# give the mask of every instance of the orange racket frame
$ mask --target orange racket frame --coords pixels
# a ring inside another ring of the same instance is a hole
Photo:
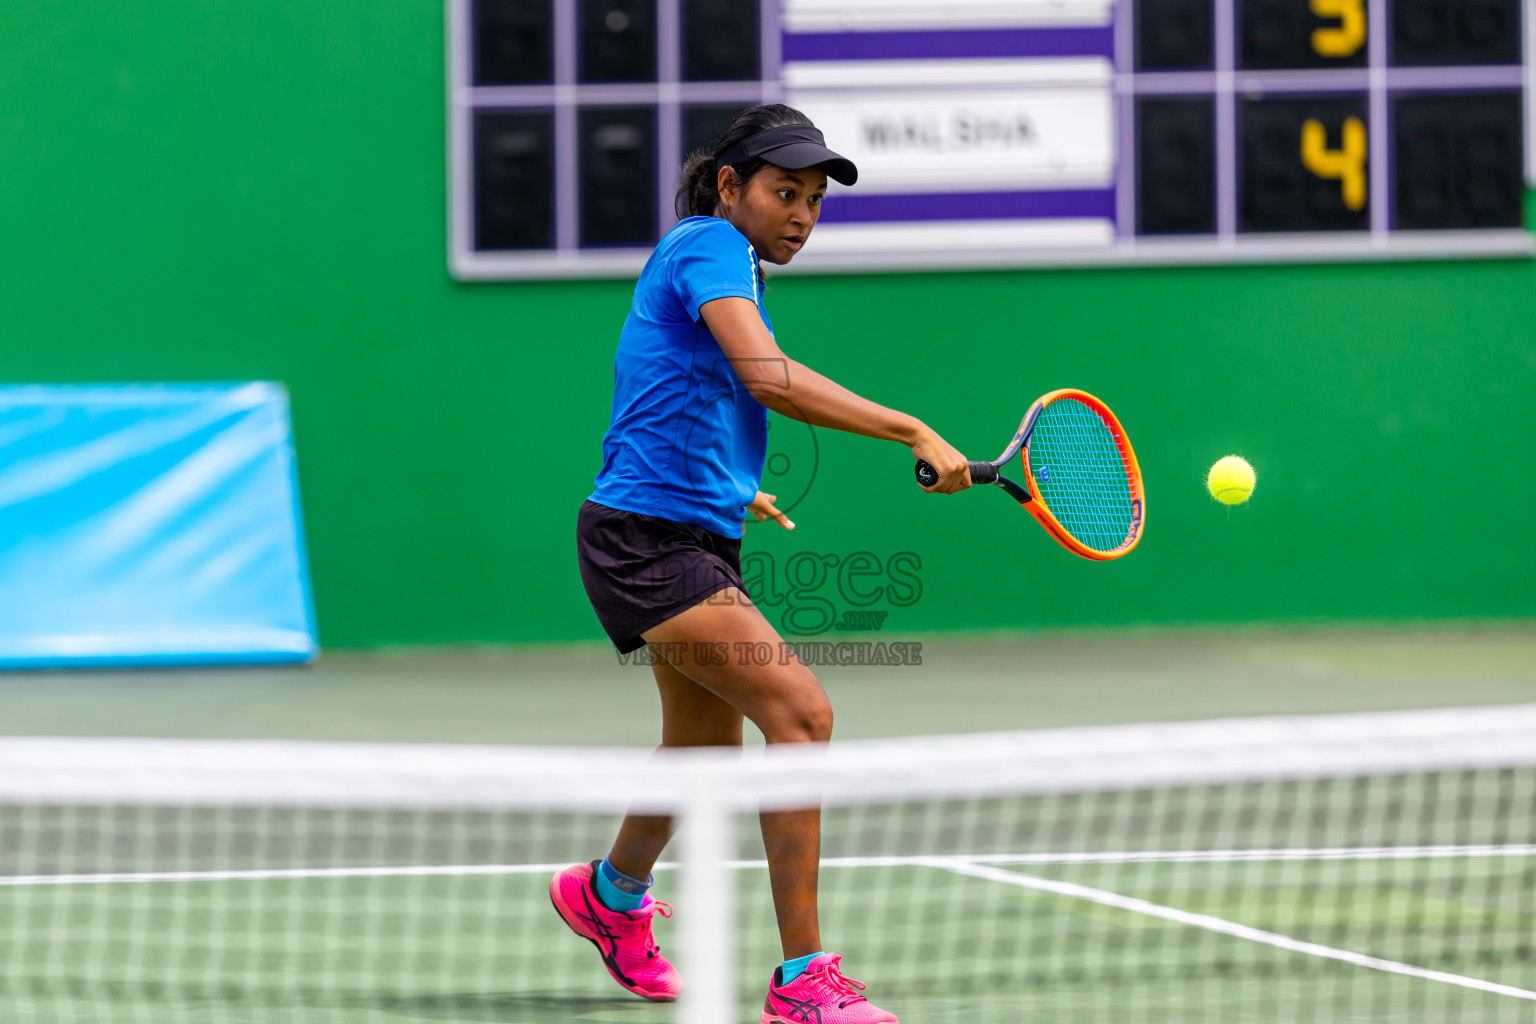
[[[1030,407],[1010,444],[995,461],[970,463],[973,484],[993,483],[1005,491],[1034,517],[1054,539],[1069,551],[1086,559],[1104,561],[1120,558],[1136,548],[1143,534],[1145,519],[1145,497],[1139,464],[1125,431],[1118,419],[1103,401],[1083,390],[1067,388],[1052,391],[1042,396]],[[1109,429],[1127,473],[1132,518],[1125,539],[1113,549],[1099,550],[1082,542],[1059,521],[1042,496],[1030,464],[1029,443],[1039,416],[1051,404],[1062,399],[1071,399],[1090,408]],[[1013,457],[1022,452],[1024,486],[1001,475],[1001,470]],[[919,461],[915,470],[919,483],[930,488],[938,481],[937,473],[925,462]]]
[[[1087,392],[1076,389],[1060,389],[1049,393],[1037,401],[1025,419],[1029,431],[1024,436],[1021,454],[1026,484],[1031,500],[1020,504],[1063,546],[1085,559],[1105,561],[1123,557],[1138,545],[1144,529],[1145,505],[1142,476],[1137,458],[1120,421],[1104,402]],[[1126,538],[1119,546],[1108,551],[1100,551],[1083,544],[1059,522],[1042,497],[1029,460],[1028,437],[1033,430],[1034,421],[1047,406],[1060,398],[1071,398],[1093,409],[1109,427],[1127,472],[1132,514]]]

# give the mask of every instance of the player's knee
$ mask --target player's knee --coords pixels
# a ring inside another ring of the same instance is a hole
[[[798,700],[788,709],[790,722],[790,742],[826,742],[831,739],[833,724],[833,710],[825,694],[818,691],[813,695],[808,695]]]
[[[831,738],[833,730],[833,710],[829,700],[823,695],[809,717],[808,729],[812,742],[828,742]]]
[[[813,701],[802,702],[787,700],[756,720],[769,744],[788,744],[814,742],[825,742],[831,735],[831,710],[823,701],[820,705]]]

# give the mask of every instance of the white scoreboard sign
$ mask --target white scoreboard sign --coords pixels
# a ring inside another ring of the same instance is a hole
[[[886,88],[874,94],[791,89],[786,101],[808,114],[842,154],[853,160],[861,170],[857,193],[923,193],[1067,187],[1112,187],[1114,179],[1116,148],[1112,97],[1107,86],[967,90],[940,87],[920,89],[926,69],[912,66],[906,88]]]

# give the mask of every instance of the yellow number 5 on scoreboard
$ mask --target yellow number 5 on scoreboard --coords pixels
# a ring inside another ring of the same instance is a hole
[[[1305,167],[1320,178],[1340,180],[1343,202],[1347,209],[1357,212],[1365,208],[1367,200],[1366,162],[1367,158],[1367,134],[1365,126],[1359,118],[1351,117],[1344,120],[1342,146],[1339,150],[1328,150],[1326,129],[1322,122],[1311,118],[1303,123],[1301,138],[1301,158]]]
[[[1349,57],[1357,53],[1367,42],[1367,28],[1365,0],[1310,0],[1311,11],[1320,18],[1340,20],[1339,26],[1315,29],[1311,38],[1312,48],[1319,56],[1333,58]]]

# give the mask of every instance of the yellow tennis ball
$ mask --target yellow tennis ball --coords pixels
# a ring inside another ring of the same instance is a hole
[[[1213,465],[1207,477],[1207,488],[1215,499],[1226,505],[1236,505],[1247,501],[1255,487],[1256,475],[1251,465],[1241,457],[1234,455],[1222,458]]]

